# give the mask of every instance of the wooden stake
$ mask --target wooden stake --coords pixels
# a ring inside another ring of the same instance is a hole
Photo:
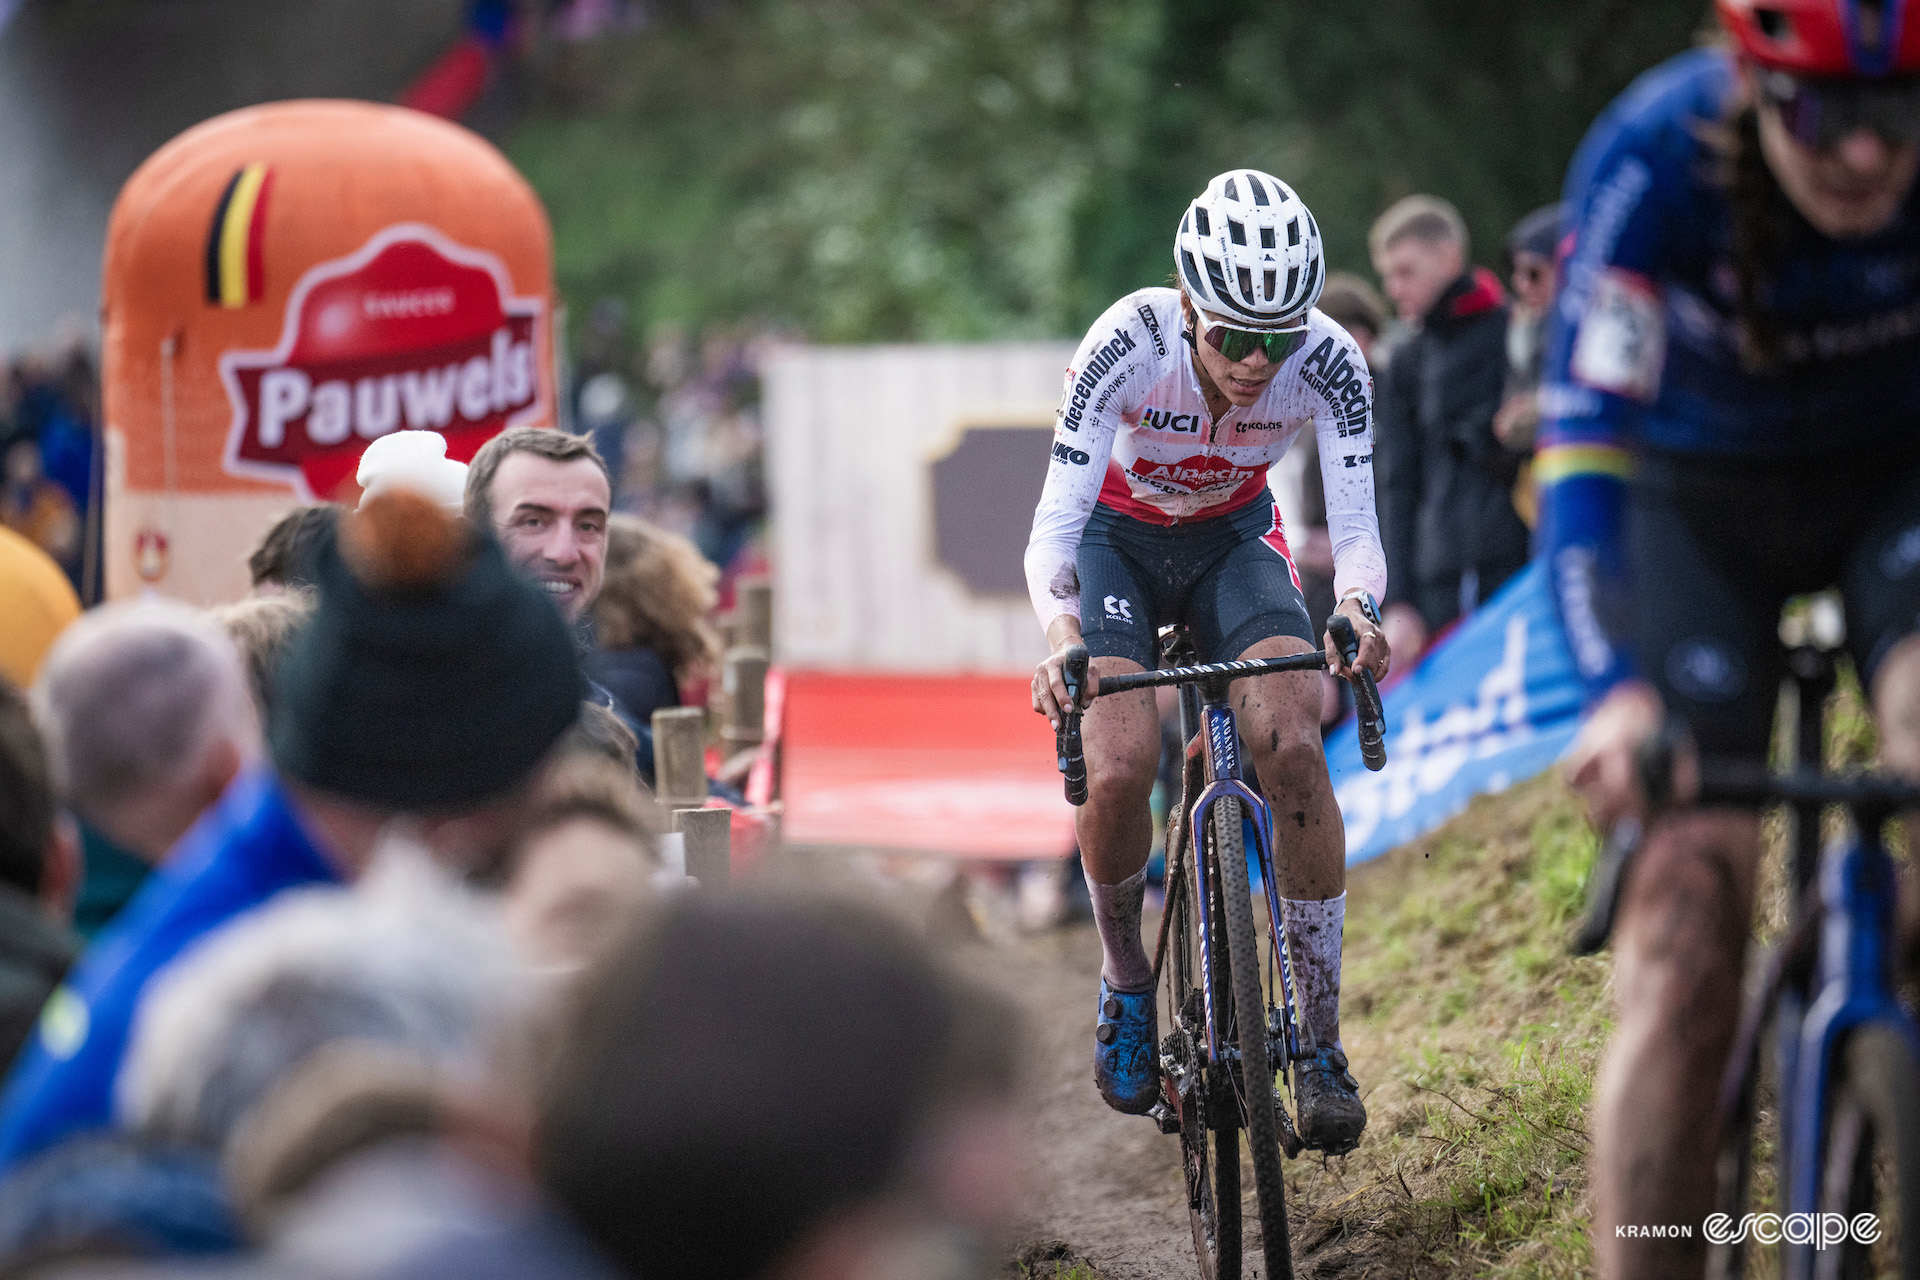
[[[730,835],[732,811],[724,808],[678,808],[672,811],[673,829],[683,834],[687,875],[697,880],[703,889],[715,891],[726,890],[730,884]]]
[[[765,649],[737,647],[727,652],[723,661],[722,686],[722,738],[731,747],[751,746],[763,742],[765,729],[765,688],[770,656]]]
[[[704,806],[707,795],[705,772],[705,710],[695,707],[657,708],[652,715],[655,764],[656,798],[664,808]]]

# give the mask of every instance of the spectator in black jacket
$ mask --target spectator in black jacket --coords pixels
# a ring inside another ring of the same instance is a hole
[[[67,928],[79,876],[78,844],[70,825],[59,816],[50,784],[47,756],[22,695],[0,677],[0,1074],[4,1072],[36,1023],[45,1000],[64,975],[79,950],[79,940]]]
[[[1526,453],[1503,447],[1492,431],[1507,371],[1508,308],[1498,279],[1485,270],[1469,268],[1467,228],[1455,207],[1436,197],[1416,194],[1390,206],[1370,231],[1370,250],[1385,291],[1412,331],[1390,362],[1377,396],[1376,473],[1382,477],[1380,515],[1389,568],[1385,626],[1396,653],[1418,653],[1432,634],[1487,598],[1527,562],[1528,534],[1510,502],[1515,478]]]

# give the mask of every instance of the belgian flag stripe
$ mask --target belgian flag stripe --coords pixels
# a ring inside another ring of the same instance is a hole
[[[262,224],[270,172],[265,164],[255,163],[242,167],[229,182],[214,215],[207,248],[207,301],[228,308],[238,308],[263,297]]]

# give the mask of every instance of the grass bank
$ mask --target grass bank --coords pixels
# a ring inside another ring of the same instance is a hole
[[[1297,1266],[1303,1275],[1583,1276],[1591,1266],[1586,1199],[1587,1107],[1598,1059],[1609,1032],[1609,958],[1575,959],[1566,950],[1597,844],[1575,805],[1553,777],[1545,777],[1477,802],[1447,826],[1356,871],[1350,882],[1344,973],[1343,1034],[1372,1117],[1362,1149],[1341,1161],[1304,1157],[1288,1166]]]

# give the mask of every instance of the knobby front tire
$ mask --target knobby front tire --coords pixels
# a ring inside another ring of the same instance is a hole
[[[1850,1033],[1840,1054],[1828,1092],[1819,1210],[1853,1216],[1870,1211],[1880,1216],[1880,1240],[1871,1246],[1849,1241],[1816,1257],[1815,1276],[1857,1280],[1884,1275],[1920,1280],[1920,1067],[1902,1033],[1889,1023],[1870,1023]]]
[[[1212,806],[1211,825],[1229,959],[1241,1061],[1240,1103],[1247,1134],[1261,1219],[1263,1251],[1270,1280],[1289,1280],[1292,1276],[1273,1073],[1267,1046],[1267,1005],[1260,978],[1259,944],[1252,909],[1242,825],[1243,811],[1239,798],[1227,797]]]
[[[1237,1103],[1227,1067],[1215,1065],[1201,1069],[1194,1097],[1183,1109],[1180,1135],[1193,1243],[1201,1280],[1240,1280],[1242,1269],[1242,1217]],[[1201,970],[1198,941],[1207,904],[1198,901],[1191,834],[1181,837],[1187,856],[1178,858],[1169,850],[1170,865],[1180,866],[1180,912],[1174,921],[1169,958],[1176,1037],[1186,1038],[1181,1050],[1194,1063],[1205,1040],[1205,1008],[1198,980]],[[1223,973],[1214,991],[1215,1007],[1225,1010],[1231,997]],[[1217,911],[1212,923],[1216,938],[1222,933]]]

